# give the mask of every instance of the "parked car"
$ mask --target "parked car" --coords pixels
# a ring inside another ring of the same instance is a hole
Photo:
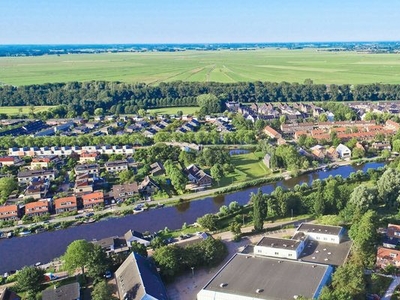
[[[110,271],[106,271],[104,275],[105,278],[108,279],[112,278],[112,272]]]

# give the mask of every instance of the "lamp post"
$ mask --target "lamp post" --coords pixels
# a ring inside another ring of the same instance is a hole
[[[194,267],[192,265],[191,269],[192,271],[192,277],[194,277]]]

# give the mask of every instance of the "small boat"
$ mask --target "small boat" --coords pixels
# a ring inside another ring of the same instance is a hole
[[[87,224],[94,223],[96,220],[94,218],[90,218],[82,222],[85,224]]]
[[[31,231],[23,231],[19,233],[19,236],[24,236],[32,234],[31,233]]]
[[[161,203],[159,203],[154,207],[156,208],[160,208],[164,207],[165,204]]]

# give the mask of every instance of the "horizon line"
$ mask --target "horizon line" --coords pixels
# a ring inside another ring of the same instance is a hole
[[[2,44],[0,47],[11,46],[51,46],[72,45],[76,46],[99,45],[212,45],[229,44],[233,45],[238,44],[260,44],[264,45],[285,44],[313,44],[336,43],[341,43],[345,44],[354,43],[400,43],[400,40],[356,40],[352,41],[302,41],[280,42],[178,42],[156,43],[147,43],[149,42],[141,43],[25,43],[27,44],[22,43]]]

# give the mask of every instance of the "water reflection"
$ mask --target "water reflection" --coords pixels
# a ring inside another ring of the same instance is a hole
[[[192,202],[188,201],[183,201],[181,202],[177,205],[175,206],[176,210],[180,213],[184,213],[185,212],[190,208],[190,203]]]

